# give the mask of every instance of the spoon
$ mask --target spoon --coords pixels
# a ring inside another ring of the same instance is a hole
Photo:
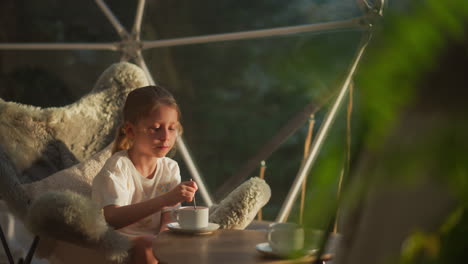
[[[194,206],[195,211],[197,208],[196,207],[196,203],[195,194],[193,198]],[[191,177],[190,181],[193,181]]]

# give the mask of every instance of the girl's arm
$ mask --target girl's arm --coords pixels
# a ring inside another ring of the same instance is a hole
[[[171,211],[166,211],[168,212],[163,212],[161,215],[161,222],[160,229],[160,233],[164,231],[168,230],[167,224],[171,222],[173,222],[172,219],[171,215]]]
[[[188,181],[186,182],[182,182],[170,191],[164,194],[142,202],[124,206],[110,205],[104,207],[104,216],[108,224],[116,229],[122,228],[138,221],[154,213],[159,211],[164,207],[169,206],[173,206],[183,201],[191,202],[195,193],[198,188],[194,182]]]

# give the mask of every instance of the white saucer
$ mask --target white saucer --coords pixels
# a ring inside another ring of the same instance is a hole
[[[166,225],[172,231],[180,233],[190,234],[201,235],[213,233],[215,230],[219,229],[220,226],[218,224],[214,223],[209,223],[207,227],[199,229],[185,229],[181,227],[180,227],[179,223],[175,222],[172,222]]]
[[[269,243],[267,242],[263,242],[265,243],[260,243],[256,245],[256,249],[261,253],[267,256],[271,257],[282,258],[290,257],[292,256],[286,255],[284,255],[277,252],[273,251]],[[317,251],[317,249],[313,249],[309,250],[305,250],[298,252],[294,253],[292,257],[301,257],[312,255],[314,255]]]

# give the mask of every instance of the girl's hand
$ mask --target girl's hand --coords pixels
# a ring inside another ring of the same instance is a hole
[[[174,206],[183,201],[191,202],[198,188],[195,182],[193,181],[187,181],[181,183],[171,190],[165,194],[165,198],[167,205],[165,206]]]

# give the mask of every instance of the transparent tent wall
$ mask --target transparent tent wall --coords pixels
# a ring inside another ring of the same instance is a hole
[[[209,188],[218,200],[227,194],[217,192],[230,177],[237,175],[244,164],[258,152],[284,125],[310,102],[322,103],[325,98],[336,91],[348,69],[361,35],[360,32],[334,33],[325,35],[307,34],[277,38],[196,45],[152,50],[145,55],[151,68],[157,68],[159,59],[171,53],[173,69],[163,68],[160,74],[156,74],[160,83],[173,88],[183,111],[184,134],[188,144]],[[267,218],[273,220],[290,187],[299,168],[303,153],[302,149],[307,127],[305,122],[299,131],[286,140],[266,161],[267,167],[265,178],[272,188],[273,192],[272,200],[265,208]],[[317,127],[319,127],[324,114],[328,111],[328,103],[317,114]],[[259,170],[255,170],[250,176],[258,176]],[[345,39],[347,46],[342,48]]]
[[[184,127],[188,145],[211,191],[218,200],[227,194],[218,191],[224,182],[228,179],[293,116],[311,101],[320,101],[335,89],[345,74],[362,32],[349,31],[321,34],[306,33],[281,37],[152,49],[144,51],[143,55],[155,80],[173,91],[182,107]],[[237,1],[235,6],[227,2],[209,1],[202,5],[189,1],[148,1],[142,25],[142,39],[165,39],[269,28],[353,18],[361,13],[355,2],[331,1],[299,1],[260,3],[253,4],[249,1]],[[0,51],[1,63],[0,95],[3,99],[41,106],[63,105],[75,100],[90,90],[99,73],[111,63],[119,60],[119,54],[105,51],[82,51]],[[6,28],[1,42],[109,42],[118,40],[117,34],[94,3],[64,2],[51,1],[43,6],[14,4],[13,12],[4,16],[5,21],[11,22],[12,27]],[[273,191],[272,199],[265,209],[267,219],[273,220],[298,169],[302,155],[302,147],[306,123],[300,130],[286,141],[267,160],[266,178]],[[136,5],[130,7],[127,1],[106,2],[125,27],[131,28]],[[317,116],[317,128],[320,123],[324,108]],[[184,169],[184,163],[180,161],[185,178],[189,173]],[[221,22],[218,18],[220,11],[226,17]],[[249,176],[258,175],[256,171]]]

